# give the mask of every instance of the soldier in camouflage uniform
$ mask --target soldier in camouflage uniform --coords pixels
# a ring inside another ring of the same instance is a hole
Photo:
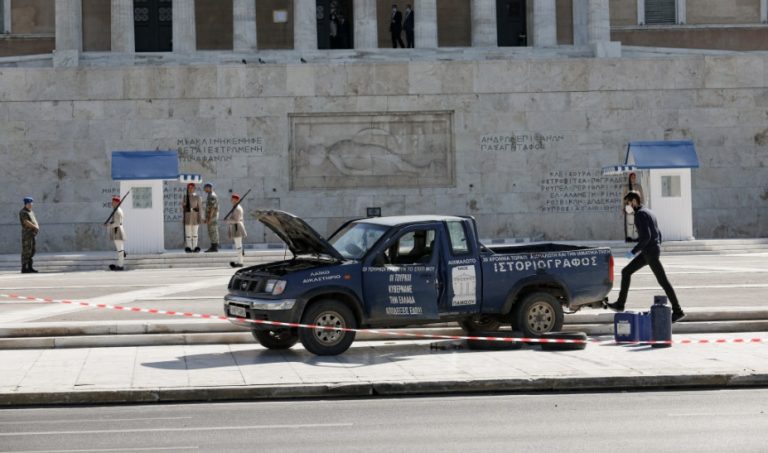
[[[22,266],[21,273],[37,273],[38,271],[33,268],[33,258],[35,254],[36,236],[39,231],[39,225],[32,210],[33,200],[31,197],[24,197],[24,207],[19,214],[22,229],[21,242],[22,247],[21,256],[21,264]]]
[[[205,252],[218,252],[219,240],[218,222],[219,210],[219,204],[217,195],[215,192],[211,183],[206,183],[203,190],[207,193],[206,206],[205,210],[206,214],[204,222],[207,226],[208,233],[211,244],[209,249]]]

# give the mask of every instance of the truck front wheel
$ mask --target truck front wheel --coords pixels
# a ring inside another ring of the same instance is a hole
[[[498,331],[501,326],[501,322],[495,316],[487,315],[473,315],[458,322],[460,326],[466,333],[481,332],[493,332]]]
[[[558,331],[562,328],[564,320],[564,315],[561,304],[555,297],[548,293],[538,292],[526,296],[517,306],[514,321],[515,330],[522,332],[526,336],[538,336],[549,332]]]
[[[323,329],[317,328],[300,328],[299,333],[299,339],[306,350],[317,355],[338,355],[347,350],[355,339],[355,333],[341,329],[355,329],[357,325],[354,315],[348,307],[340,302],[332,300],[323,300],[309,306],[302,317],[301,324],[317,325],[327,327]]]
[[[263,346],[268,349],[277,350],[289,349],[298,342],[298,335],[290,329],[278,329],[276,330],[252,330],[252,333],[255,339]]]

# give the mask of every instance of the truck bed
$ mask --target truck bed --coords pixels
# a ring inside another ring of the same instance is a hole
[[[531,244],[518,244],[504,245],[485,247],[497,254],[537,253],[558,252],[568,251],[587,250],[593,247],[566,244],[548,243],[535,243]]]

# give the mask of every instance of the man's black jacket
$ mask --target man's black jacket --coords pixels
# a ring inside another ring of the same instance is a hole
[[[644,206],[640,206],[635,212],[635,226],[638,233],[638,244],[632,249],[632,253],[636,254],[640,252],[651,252],[658,253],[660,250],[660,245],[662,241],[662,235],[658,227],[655,214]]]
[[[414,29],[414,13],[412,10],[406,17],[403,24],[403,28],[407,31],[413,31]]]
[[[391,19],[390,30],[390,32],[395,33],[400,33],[402,30],[402,14],[399,10],[393,14],[393,15]]]

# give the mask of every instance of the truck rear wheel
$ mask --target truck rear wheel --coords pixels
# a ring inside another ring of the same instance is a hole
[[[298,341],[298,335],[290,329],[278,329],[276,330],[252,330],[252,333],[255,339],[263,346],[268,349],[275,350],[279,350],[288,349],[295,345]]]
[[[309,306],[302,317],[301,324],[317,325],[327,327],[332,327],[336,329],[301,328],[298,335],[303,346],[310,352],[317,355],[338,355],[347,350],[355,339],[355,333],[340,329],[355,329],[357,325],[354,315],[348,307],[340,302],[332,300],[323,300]]]
[[[519,303],[518,303],[514,319],[515,330],[522,332],[525,336],[538,336],[550,332],[561,330],[564,320],[564,315],[561,304],[555,297],[548,293],[542,292],[537,292],[527,296]]]
[[[488,315],[474,315],[459,321],[460,327],[466,332],[470,333],[482,331],[483,332],[493,332],[498,331],[501,326],[501,322],[496,317]]]

